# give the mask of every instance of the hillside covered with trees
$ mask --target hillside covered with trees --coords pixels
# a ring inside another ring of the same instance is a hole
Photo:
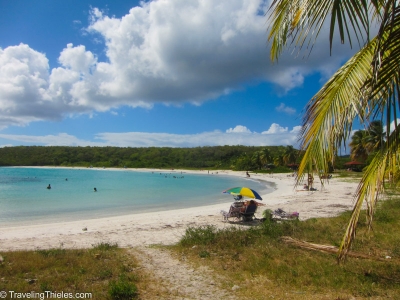
[[[158,147],[141,148],[119,147],[88,147],[50,146],[24,146],[0,148],[0,166],[76,166],[146,168],[176,168],[199,169],[221,169],[244,170],[258,170],[279,167],[285,168],[289,165],[297,163],[300,159],[300,152],[292,146],[269,146],[265,147],[239,146],[225,146],[182,148]]]

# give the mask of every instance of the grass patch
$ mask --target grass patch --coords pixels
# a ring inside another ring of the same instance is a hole
[[[244,230],[233,228],[220,230],[210,226],[188,229],[179,244],[170,248],[184,256],[192,262],[199,265],[206,265],[225,278],[225,287],[230,290],[235,284],[241,287],[234,292],[241,297],[255,299],[266,299],[272,297],[279,299],[349,299],[353,297],[367,299],[376,297],[394,299],[400,294],[400,198],[381,202],[374,218],[374,232],[368,232],[364,223],[365,213],[361,216],[356,239],[353,246],[354,251],[381,258],[387,258],[386,261],[367,260],[348,258],[345,264],[338,265],[335,255],[297,248],[282,242],[281,237],[288,236],[313,243],[339,246],[350,215],[349,211],[335,218],[311,219],[304,221],[294,221],[278,223],[267,220],[259,226]]]
[[[92,293],[92,299],[139,299],[140,289],[147,286],[151,278],[140,269],[134,257],[124,249],[118,248],[118,244],[101,243],[90,249],[67,250],[62,248],[45,250],[2,252],[3,261],[0,265],[0,291],[17,291],[21,293],[29,293],[33,291],[40,293],[47,291],[70,293]]]
[[[119,248],[117,243],[110,244],[110,243],[101,242],[103,243],[100,243],[93,245],[93,249],[96,250],[103,251],[107,251]]]
[[[126,276],[120,276],[115,282],[114,280],[109,283],[109,294],[112,299],[119,300],[132,299],[136,299],[138,295],[138,293],[136,285],[129,280]]]

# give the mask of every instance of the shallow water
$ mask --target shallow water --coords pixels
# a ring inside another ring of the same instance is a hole
[[[162,172],[98,169],[68,168],[8,168],[2,167],[0,171],[0,225],[9,225],[56,222],[96,218],[165,210],[200,206],[233,201],[232,195],[222,194],[223,190],[236,186],[247,186],[262,194],[272,192],[273,188],[271,184],[250,179],[218,174],[201,175],[177,172]],[[51,189],[46,188],[50,183]]]

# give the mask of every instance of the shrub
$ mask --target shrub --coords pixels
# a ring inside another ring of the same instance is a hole
[[[208,225],[194,228],[196,227],[191,227],[187,228],[183,237],[180,242],[183,245],[207,245],[213,242],[216,238],[217,234],[217,230],[215,226]]]
[[[122,276],[116,281],[111,281],[109,284],[109,294],[111,298],[111,299],[116,300],[137,299],[138,296],[136,284],[129,282],[127,278],[123,276]]]
[[[107,251],[109,250],[118,248],[118,244],[116,243],[111,244],[109,243],[101,242],[103,243],[98,243],[100,244],[93,245],[93,249],[101,251]]]

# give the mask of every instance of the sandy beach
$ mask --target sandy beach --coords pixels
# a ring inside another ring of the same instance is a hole
[[[62,247],[67,248],[86,248],[103,242],[116,243],[121,247],[127,247],[144,246],[154,244],[172,244],[178,242],[189,226],[196,226],[213,225],[219,228],[223,228],[231,226],[243,226],[243,224],[231,222],[223,222],[220,210],[228,210],[232,201],[227,201],[226,203],[214,205],[175,210],[129,215],[98,219],[38,225],[11,227],[0,227],[0,251],[45,249]],[[287,174],[251,174],[252,178],[272,182],[276,184],[276,190],[268,194],[262,195],[264,206],[258,208],[257,217],[261,218],[264,209],[275,209],[280,208],[289,212],[299,212],[301,220],[316,217],[330,217],[353,208],[353,196],[356,190],[357,184],[343,181],[334,177],[322,186],[319,182],[315,182],[314,186],[318,191],[303,191],[300,187],[294,188],[295,178]],[[224,171],[218,171],[220,173],[236,176],[244,176],[244,172]],[[194,172],[185,170],[185,172],[202,173],[206,175],[207,171]]]

